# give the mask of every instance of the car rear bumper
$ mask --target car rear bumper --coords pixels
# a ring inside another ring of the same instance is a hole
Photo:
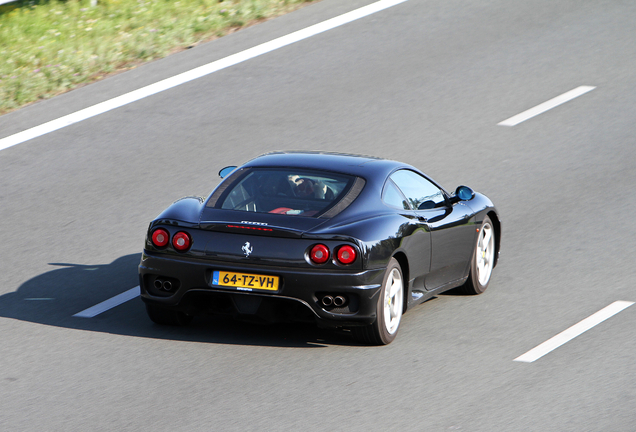
[[[321,327],[343,327],[372,324],[376,318],[376,307],[385,269],[354,271],[315,268],[301,269],[297,268],[252,265],[245,266],[209,260],[164,256],[144,251],[139,268],[141,296],[145,302],[193,315],[211,313],[228,313],[243,319],[271,321],[288,321],[314,319]],[[254,291],[250,292],[212,285],[213,271],[226,271],[275,276],[280,278],[279,290],[275,292]],[[345,297],[346,302],[342,307],[324,306],[322,300],[325,295]],[[165,281],[169,282],[169,290],[164,289]]]

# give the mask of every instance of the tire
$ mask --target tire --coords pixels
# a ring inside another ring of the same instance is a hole
[[[467,281],[460,289],[462,294],[473,295],[481,294],[487,289],[495,263],[495,231],[490,218],[486,216],[480,228],[474,251],[471,259],[469,275]]]
[[[154,323],[162,325],[179,326],[186,326],[192,321],[193,317],[185,314],[185,313],[164,308],[151,304],[146,303],[146,310],[149,317]]]
[[[372,325],[352,328],[355,338],[359,341],[366,344],[375,345],[386,345],[392,342],[395,338],[397,334],[403,311],[404,301],[404,285],[403,276],[400,265],[396,259],[391,258],[384,276],[382,288],[380,291],[376,308],[376,320]]]

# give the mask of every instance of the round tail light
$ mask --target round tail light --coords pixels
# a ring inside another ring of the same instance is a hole
[[[337,253],[337,260],[342,264],[348,265],[355,261],[357,255],[356,251],[353,247],[348,245],[343,245],[345,246],[340,247]]]
[[[151,237],[153,245],[156,247],[160,248],[164,247],[168,244],[170,236],[167,230],[166,230],[162,228],[157,228],[159,229],[154,230]]]
[[[191,240],[189,235],[184,232],[178,232],[173,236],[172,243],[173,247],[178,251],[184,251],[188,250],[191,244]]]
[[[310,256],[311,261],[317,264],[322,264],[328,261],[330,253],[328,248],[324,245],[318,244],[311,249]]]

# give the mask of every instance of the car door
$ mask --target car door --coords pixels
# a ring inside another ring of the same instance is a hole
[[[409,298],[409,301],[413,301],[423,296],[425,291],[424,282],[426,277],[430,270],[431,256],[431,235],[427,224],[418,219],[407,199],[390,177],[385,184],[382,196],[383,202],[388,206],[400,211],[400,214],[404,216],[406,222],[401,227],[399,235],[402,238],[400,246],[406,252],[409,262],[410,279],[413,279],[413,283]]]
[[[424,280],[424,285],[427,290],[435,289],[463,278],[466,274],[471,256],[476,233],[472,218],[472,210],[466,205],[461,202],[450,204],[445,193],[437,186],[427,178],[416,172],[404,169],[395,172],[390,177],[406,197],[418,220],[430,234],[431,243],[430,264],[429,271]]]

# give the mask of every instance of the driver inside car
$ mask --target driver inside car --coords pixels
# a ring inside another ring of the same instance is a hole
[[[306,177],[302,177],[295,175],[290,177],[290,182],[292,185],[295,196],[303,198],[310,197],[318,199],[333,199],[334,197],[333,193],[322,181],[316,181]]]

